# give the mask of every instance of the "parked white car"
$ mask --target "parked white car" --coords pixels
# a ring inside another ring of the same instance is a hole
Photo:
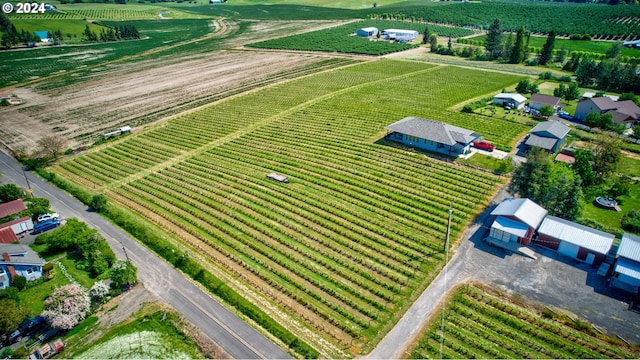
[[[59,219],[59,214],[55,213],[49,213],[45,214],[42,214],[38,216],[37,221],[40,222],[46,221],[52,219]]]

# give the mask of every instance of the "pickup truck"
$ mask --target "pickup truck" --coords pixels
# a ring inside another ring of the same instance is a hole
[[[64,341],[60,339],[58,339],[52,342],[47,343],[40,347],[33,353],[28,358],[32,360],[41,359],[48,359],[54,356],[59,353],[64,349],[66,345]]]

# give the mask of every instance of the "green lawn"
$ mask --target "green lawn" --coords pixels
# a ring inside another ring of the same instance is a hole
[[[568,50],[568,54],[575,51],[604,54],[611,48],[614,42],[608,41],[600,41],[594,40],[590,41],[574,40],[556,38],[554,49],[559,51],[563,46]],[[541,49],[544,45],[547,38],[539,36],[532,36],[528,46]],[[640,57],[640,49],[623,48],[621,52],[621,56]],[[481,41],[486,41],[486,35],[480,35],[472,38],[472,40]]]
[[[44,300],[53,292],[54,288],[71,283],[69,281],[60,270],[59,266],[54,264],[55,274],[54,278],[32,287],[28,289],[24,290],[19,293],[21,303],[26,304],[34,315],[42,313]]]
[[[640,177],[640,160],[631,157],[623,156],[621,161],[618,167],[618,171],[623,174],[628,175],[634,177]]]
[[[52,33],[55,31],[60,30],[63,35],[63,42],[69,44],[82,42],[83,38],[83,33],[87,24],[92,31],[99,34],[101,30],[105,29],[104,27],[78,19],[56,20],[26,19],[28,18],[18,18],[16,19],[12,19],[12,22],[18,31],[24,30],[31,33],[38,31],[48,31]]]
[[[65,267],[67,271],[79,284],[88,289],[92,287],[97,280],[97,279],[91,277],[88,271],[78,268],[78,255],[72,254],[68,256],[59,260]]]
[[[457,159],[456,162],[462,163],[485,169],[496,172],[501,174],[510,172],[512,170],[511,159],[509,158],[501,160],[490,156],[479,154],[475,154],[467,159]]]
[[[582,204],[583,207],[581,217],[585,219],[589,219],[612,229],[616,229],[621,232],[621,226],[620,221],[623,215],[634,209],[640,209],[640,186],[636,183],[631,186],[629,195],[619,197],[618,202],[619,206],[622,210],[620,213],[613,210],[602,209],[593,205],[592,199],[585,199]]]

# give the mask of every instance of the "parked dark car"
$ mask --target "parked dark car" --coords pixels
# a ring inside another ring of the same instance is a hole
[[[38,234],[45,231],[52,229],[60,225],[60,221],[57,219],[53,218],[48,220],[35,224],[33,228],[33,234]]]

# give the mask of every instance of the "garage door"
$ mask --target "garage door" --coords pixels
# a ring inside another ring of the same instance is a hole
[[[571,258],[577,258],[578,253],[579,249],[579,246],[563,241],[561,241],[559,245],[558,252],[561,254]]]

